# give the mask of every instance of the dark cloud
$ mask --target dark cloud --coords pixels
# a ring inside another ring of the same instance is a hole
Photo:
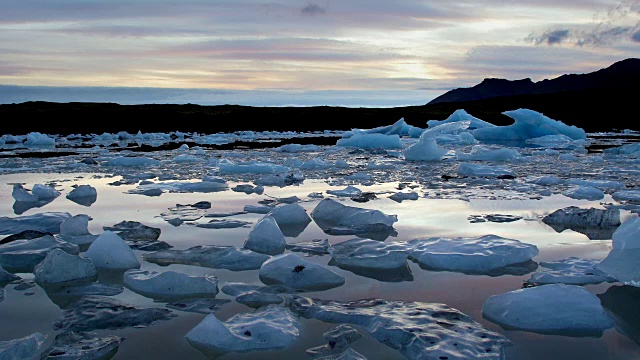
[[[636,42],[640,42],[640,31],[636,31],[636,32],[632,34],[631,39]]]
[[[303,15],[307,15],[312,16],[325,14],[327,12],[326,9],[314,3],[309,3],[300,10]]]
[[[535,43],[536,44],[545,44],[550,45],[559,44],[567,40],[571,36],[571,31],[567,29],[559,29],[555,30],[548,30],[540,36],[535,36],[535,34],[530,34],[527,40]]]

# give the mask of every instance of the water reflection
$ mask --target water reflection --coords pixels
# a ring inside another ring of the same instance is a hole
[[[39,208],[44,206],[52,202],[55,198],[50,199],[34,201],[15,201],[13,205],[13,210],[16,215],[20,215],[29,210],[35,208]]]
[[[524,262],[512,264],[502,267],[490,269],[474,270],[463,270],[441,269],[427,266],[419,261],[418,264],[422,269],[432,271],[450,271],[457,272],[468,275],[485,275],[495,277],[507,275],[518,276],[523,276],[535,271],[538,267],[538,263],[532,260],[529,260]]]
[[[640,306],[640,288],[626,285],[622,286],[611,286],[605,293],[597,295],[600,299],[603,306],[613,318],[617,330],[634,340],[635,342],[640,344]]]
[[[341,264],[337,264],[334,259],[331,259],[328,264],[330,266],[335,266],[341,269],[349,271],[357,275],[373,279],[384,282],[394,282],[413,281],[414,278],[408,264],[394,269],[380,269],[356,267]]]

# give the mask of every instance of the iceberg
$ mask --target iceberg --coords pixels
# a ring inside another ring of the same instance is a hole
[[[90,185],[80,185],[76,187],[71,191],[67,194],[66,198],[74,202],[87,207],[92,205],[97,199],[97,192],[95,188]]]
[[[470,130],[485,128],[493,128],[497,126],[495,125],[477,118],[469,114],[463,109],[456,109],[446,120],[428,120],[427,123],[429,129],[437,127],[447,123],[464,122],[470,122],[467,126]]]
[[[244,248],[260,253],[270,255],[276,255],[284,252],[286,245],[285,237],[275,220],[271,216],[267,215],[258,222],[251,231],[248,238],[243,245]]]
[[[104,231],[90,246],[84,255],[91,259],[96,268],[113,269],[117,269],[124,270],[134,268],[140,268],[141,264],[129,246],[122,238],[112,231]]]
[[[402,149],[402,143],[398,134],[391,135],[387,135],[376,133],[369,133],[358,131],[356,131],[351,137],[339,139],[336,144],[338,146],[371,149]]]
[[[206,354],[213,356],[231,352],[247,352],[261,350],[279,349],[287,346],[294,342],[299,335],[299,324],[293,313],[286,308],[276,305],[269,305],[258,309],[252,312],[236,314],[224,322],[219,320],[214,314],[209,314],[197,325],[184,336],[192,346]]]
[[[620,225],[612,235],[612,243],[613,249],[619,250],[632,249],[640,249],[640,217],[635,217],[625,221],[625,222]]]
[[[442,160],[449,150],[440,147],[437,142],[435,137],[431,136],[429,132],[425,131],[420,136],[418,142],[410,146],[403,150],[405,160],[410,161],[438,161]]]
[[[359,232],[364,233],[369,232],[384,231],[392,227],[397,220],[397,215],[387,215],[378,210],[366,209],[348,206],[340,203],[332,199],[327,198],[322,200],[314,209],[311,213],[311,216],[318,226],[325,231],[334,228],[347,228],[353,230],[357,233]]]
[[[560,232],[568,229],[585,234],[589,239],[596,240],[602,240],[611,239],[613,232],[617,229],[620,224],[620,213],[619,209],[598,209],[594,208],[584,209],[574,206],[569,207],[557,210],[543,218],[542,222],[552,227],[555,231]]]
[[[501,326],[506,329],[524,330],[537,333],[579,337],[600,337],[604,330],[611,328],[614,324],[603,308],[599,298],[581,286],[558,284],[549,284],[540,286],[521,289],[489,297],[482,306],[482,314],[484,318]]]
[[[344,277],[328,269],[323,266],[304,259],[293,253],[288,253],[275,256],[266,261],[261,267],[259,271],[260,280],[267,285],[283,285],[298,291],[317,291],[331,289],[343,285],[345,281]]]
[[[536,111],[521,108],[517,110],[506,111],[502,113],[514,119],[513,125],[492,127],[479,128],[473,131],[473,136],[480,141],[503,141],[507,140],[516,141],[523,141],[529,139],[536,138],[548,135],[565,135],[574,140],[586,139],[586,134],[584,130],[575,126],[569,126],[560,121],[554,120]]]
[[[404,244],[398,243],[388,243],[365,239],[351,239],[330,246],[328,250],[331,255],[333,261],[339,266],[364,268],[369,269],[397,269],[406,266],[408,255],[407,248]]]
[[[92,282],[97,279],[97,271],[90,259],[68,254],[60,249],[54,249],[48,253],[44,260],[34,267],[35,280],[39,285],[62,284],[76,284],[86,282]]]
[[[144,296],[163,299],[182,298],[215,297],[218,293],[218,278],[214,276],[192,276],[173,271],[160,272],[152,271],[135,270],[131,269],[126,271],[123,275],[124,284],[131,290]]]

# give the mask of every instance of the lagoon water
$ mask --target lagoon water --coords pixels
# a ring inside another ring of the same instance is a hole
[[[372,298],[446,304],[464,313],[491,331],[502,334],[513,343],[503,350],[507,359],[640,359],[640,315],[632,306],[640,301],[638,288],[618,282],[583,285],[600,298],[608,314],[616,319],[616,326],[606,329],[601,336],[555,335],[505,328],[482,317],[482,305],[488,297],[523,288],[533,273],[545,270],[538,263],[574,257],[601,260],[613,249],[610,235],[592,241],[587,235],[569,229],[559,232],[541,221],[548,214],[570,206],[601,209],[619,206],[621,222],[637,217],[638,205],[632,202],[624,203],[613,200],[614,189],[606,189],[604,197],[597,200],[576,199],[566,196],[570,179],[619,181],[629,190],[638,185],[636,157],[605,156],[599,151],[586,151],[584,147],[513,147],[524,157],[513,161],[481,161],[473,162],[510,168],[516,175],[507,177],[460,176],[455,172],[460,162],[452,152],[440,162],[406,162],[398,151],[325,146],[294,152],[262,147],[222,150],[200,144],[139,152],[134,139],[117,145],[109,141],[90,147],[75,146],[39,148],[5,147],[0,168],[0,216],[11,218],[49,212],[90,215],[88,231],[97,235],[121,221],[136,221],[161,231],[160,239],[178,250],[200,245],[228,245],[242,247],[252,228],[265,214],[243,212],[245,205],[278,205],[293,195],[309,215],[323,198],[332,198],[343,204],[398,215],[392,232],[370,237],[388,243],[428,237],[473,237],[492,234],[534,245],[540,250],[525,269],[487,274],[422,268],[412,260],[400,274],[376,270],[349,270],[337,267],[328,254],[302,256],[345,277],[344,285],[327,290],[303,292],[297,295],[330,300],[354,300]],[[113,359],[207,359],[213,356],[193,347],[184,336],[207,315],[172,309],[173,317],[145,326],[95,330],[100,335],[115,335],[125,338]],[[5,295],[0,304],[0,341],[15,339],[38,332],[48,336],[48,345],[60,331],[52,327],[69,305],[69,300],[49,294],[39,285],[26,289],[15,288],[34,279],[34,273],[17,273],[23,280],[4,286]],[[304,350],[325,344],[322,333],[338,325],[300,317],[299,336],[288,348],[218,355],[220,359],[311,359]],[[161,266],[142,259],[146,251],[134,250],[143,270],[176,271],[191,275],[216,275],[221,288],[227,281],[263,285],[256,270],[235,271],[180,264]],[[31,190],[34,184],[52,184],[62,195],[39,207],[16,203],[11,193],[16,182]],[[364,337],[349,346],[368,359],[404,359],[406,355],[376,340],[365,330],[354,324]],[[358,236],[329,234],[312,221],[300,231],[285,233],[287,245],[326,238],[333,245]],[[167,221],[170,210],[180,204],[192,204],[208,200],[212,206],[177,226]],[[167,303],[141,295],[126,288],[112,298],[145,308],[166,308]],[[221,292],[215,298],[228,300],[214,314],[222,320],[254,309],[235,301],[234,297]],[[221,219],[245,221],[248,225],[235,228],[198,228],[212,219],[203,214],[241,212]],[[189,190],[175,184],[198,183],[207,175],[223,178],[227,186],[216,191]],[[95,202],[83,205],[65,197],[77,185],[90,185],[98,191]],[[350,185],[375,194],[375,198],[365,202],[329,194],[327,190],[340,190]],[[159,160],[142,166],[108,165],[109,161],[126,155]],[[123,285],[122,273],[100,270],[98,282]],[[563,183],[545,186],[534,185],[528,180],[541,175],[556,175]],[[418,199],[399,202],[388,198],[396,192],[417,192]],[[277,183],[268,177],[278,173],[303,175],[294,181]],[[272,172],[255,170],[257,164],[286,165],[286,170]],[[238,185],[262,185],[264,190],[253,193],[232,190]],[[244,171],[221,171],[228,164],[254,164]],[[71,150],[77,154],[45,157],[32,154]],[[486,215],[509,215],[513,221],[498,222]],[[310,159],[324,159],[331,166],[311,166]],[[141,190],[156,186],[162,194],[145,195]],[[178,155],[191,155],[191,161],[178,161]],[[468,145],[454,145],[458,149],[468,150]],[[342,159],[349,167],[335,166]],[[90,158],[94,163],[81,161]]]

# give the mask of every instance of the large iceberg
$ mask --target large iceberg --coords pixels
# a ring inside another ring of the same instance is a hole
[[[479,128],[473,131],[473,134],[476,139],[482,141],[503,141],[507,140],[518,141],[550,135],[565,135],[575,140],[587,138],[584,130],[575,126],[569,126],[560,121],[554,120],[538,112],[528,109],[521,109],[502,112],[503,114],[514,119],[513,125],[492,127]]]
[[[506,328],[548,334],[571,336],[586,336],[597,337],[601,336],[604,330],[614,327],[612,320],[607,314],[597,296],[580,286],[559,284],[550,284],[534,287],[521,289],[489,297],[484,303],[482,309],[483,317]]]

